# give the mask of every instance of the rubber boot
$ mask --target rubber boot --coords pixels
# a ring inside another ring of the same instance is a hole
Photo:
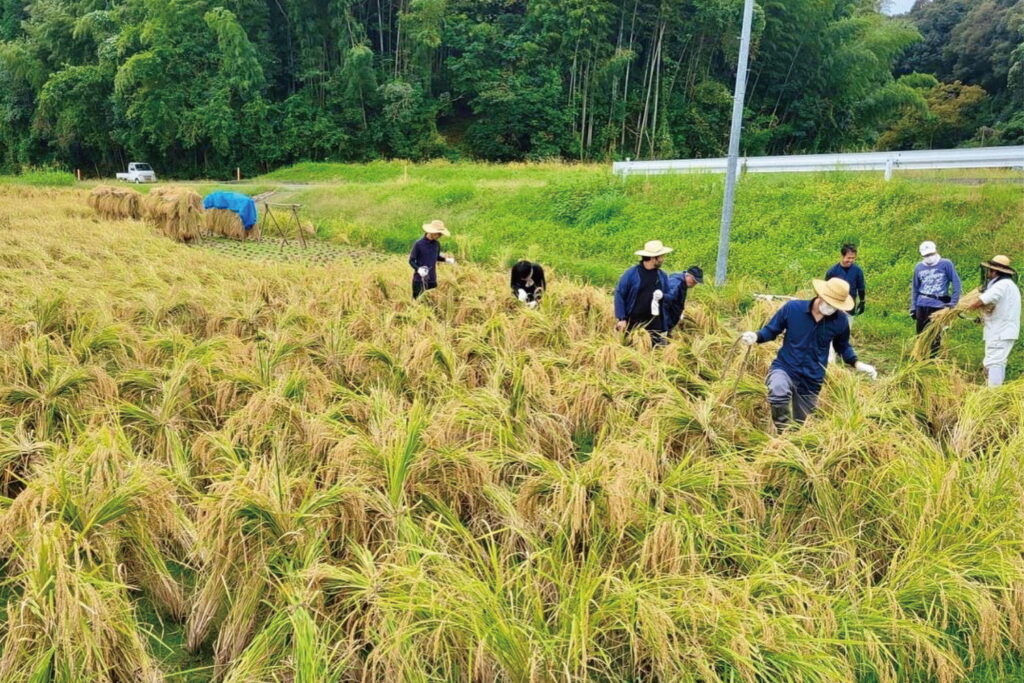
[[[773,405],[771,407],[772,420],[778,433],[782,433],[789,427],[790,421],[790,411],[788,405]]]

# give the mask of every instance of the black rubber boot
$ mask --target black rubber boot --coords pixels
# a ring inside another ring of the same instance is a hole
[[[782,433],[790,426],[790,411],[788,405],[771,405],[772,420],[776,428],[777,432]]]

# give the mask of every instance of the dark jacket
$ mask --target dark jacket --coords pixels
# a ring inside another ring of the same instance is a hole
[[[684,311],[689,288],[686,282],[686,270],[668,275],[668,288],[661,306],[665,317],[665,323],[666,331],[670,332],[678,325]]]
[[[796,300],[787,302],[757,334],[758,343],[769,342],[785,332],[784,341],[771,367],[785,371],[797,386],[801,394],[816,394],[820,391],[825,375],[825,369],[828,364],[829,346],[833,346],[837,354],[850,366],[856,365],[857,356],[850,342],[849,317],[838,312],[816,322],[811,311],[813,300]]]
[[[514,267],[510,273],[510,286],[513,296],[518,297],[518,290],[523,289],[527,294],[527,301],[538,301],[542,298],[546,285],[545,276],[544,271],[540,264],[533,263],[532,266],[532,285],[527,285],[525,280],[517,279]]]
[[[428,285],[436,285],[437,280],[436,271],[437,264],[444,262],[440,255],[441,251],[440,240],[428,240],[425,236],[414,243],[409,258],[409,263],[413,270],[413,282],[425,281]],[[421,278],[417,271],[423,265],[430,270],[425,278]]]
[[[622,276],[615,291],[614,299],[615,315],[617,320],[626,320],[635,306],[641,283],[640,270],[643,266],[639,264],[627,270]],[[668,292],[669,284],[667,275],[661,269],[657,271],[659,282],[659,287],[664,294]],[[664,332],[669,328],[663,327],[667,316],[663,315],[660,318],[663,326],[660,331]]]

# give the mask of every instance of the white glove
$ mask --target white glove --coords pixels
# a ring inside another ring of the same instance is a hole
[[[456,263],[455,259],[452,257],[445,257],[444,259],[445,263],[449,264],[450,265],[455,265]]]
[[[528,299],[528,295],[526,291],[521,288],[517,290],[519,300],[524,303],[527,303]]]
[[[858,361],[855,365],[855,369],[860,372],[867,373],[872,380],[877,380],[878,374],[876,369],[871,365]]]
[[[538,306],[539,301],[538,303],[535,299],[534,301],[530,301],[526,304],[528,308],[532,309],[536,309]]]
[[[747,331],[742,334],[740,338],[742,342],[746,345],[751,346],[757,344],[757,333],[752,331]]]
[[[663,294],[662,290],[655,290],[652,296],[651,311],[651,315],[656,317],[656,316],[660,315],[660,302],[663,298]]]
[[[417,273],[419,274],[421,278],[424,278],[428,276],[429,272],[429,268],[425,266],[422,266],[417,269]]]

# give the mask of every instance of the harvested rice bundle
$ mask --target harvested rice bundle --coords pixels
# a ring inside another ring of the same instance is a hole
[[[917,336],[912,351],[912,356],[919,361],[929,357],[934,344],[948,328],[961,319],[961,315],[972,307],[978,300],[981,294],[981,290],[977,288],[962,296],[956,306],[939,310],[932,314],[930,318],[931,323]]]
[[[200,238],[204,221],[201,197],[194,192],[187,190],[172,192],[164,190],[149,202],[147,213],[161,232],[176,241],[187,242]]]
[[[103,186],[93,189],[88,198],[88,203],[102,218],[110,220],[135,219],[141,218],[141,195],[135,191],[130,189]]]
[[[246,232],[241,218],[236,212],[224,209],[208,209],[205,213],[205,226],[208,234],[219,235],[233,239],[243,240],[249,238],[252,230]]]
[[[184,188],[171,186],[155,187],[149,193],[143,197],[142,208],[143,215],[146,219],[156,221],[161,211],[160,207],[163,203],[163,198],[170,195],[177,195],[188,191]]]

